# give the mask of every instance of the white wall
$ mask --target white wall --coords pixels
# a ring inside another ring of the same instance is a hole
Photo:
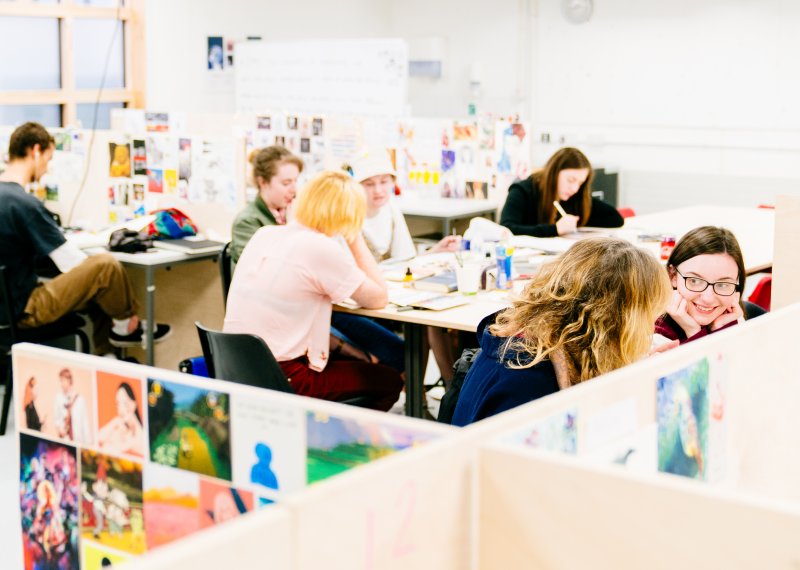
[[[800,18],[800,2],[789,0],[596,0],[592,19],[584,25],[571,25],[561,16],[561,0],[361,0],[288,2],[241,0],[224,3],[211,0],[150,0],[147,4],[147,78],[148,108],[233,112],[233,83],[214,82],[205,69],[206,37],[261,35],[265,40],[362,37],[402,37],[409,41],[412,54],[419,39],[439,38],[443,47],[444,76],[439,80],[409,79],[409,101],[414,116],[465,116],[468,102],[476,102],[479,110],[520,115],[532,121],[534,164],[542,164],[560,145],[580,146],[595,164],[620,171],[621,201],[641,213],[689,203],[723,202],[744,205],[774,202],[777,193],[800,195],[800,178],[796,166],[800,152],[800,67],[794,62],[800,50],[800,36],[792,31]],[[470,77],[476,74],[481,86],[477,93],[470,92]],[[550,134],[550,144],[539,143],[543,133]]]

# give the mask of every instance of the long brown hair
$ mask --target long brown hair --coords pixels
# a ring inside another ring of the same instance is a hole
[[[689,231],[678,241],[667,262],[667,268],[670,278],[675,276],[676,268],[684,262],[697,256],[707,254],[727,254],[732,258],[737,266],[738,274],[738,284],[736,291],[740,293],[740,304],[743,308],[743,293],[745,285],[746,273],[743,257],[738,241],[733,233],[729,229],[713,226],[702,226]]]
[[[591,184],[593,176],[592,168],[588,159],[580,150],[570,147],[564,147],[551,156],[543,169],[532,174],[533,181],[539,188],[540,198],[538,209],[538,222],[553,224],[556,220],[556,211],[552,203],[557,199],[558,176],[561,171],[567,169],[588,169],[588,175],[586,180],[581,186],[578,192],[564,203],[564,208],[567,213],[579,216],[579,225],[586,225],[591,212]]]
[[[510,351],[515,351],[519,357],[508,365],[515,368],[531,367],[545,359],[554,351],[563,351],[577,371],[577,383],[632,363],[649,351],[655,319],[663,313],[670,297],[671,288],[663,268],[651,254],[626,241],[613,238],[596,238],[579,241],[558,259],[545,266],[509,309],[500,314],[489,330],[494,335],[507,338],[502,353],[504,357]]]

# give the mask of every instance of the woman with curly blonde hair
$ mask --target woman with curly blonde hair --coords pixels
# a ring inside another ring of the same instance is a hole
[[[663,269],[651,254],[626,241],[610,238],[579,241],[559,259],[544,267],[510,308],[484,319],[479,326],[478,333],[481,350],[465,379],[452,421],[454,425],[466,425],[587,380],[634,362],[647,354],[651,345],[654,320],[665,311],[671,292],[671,287]]]

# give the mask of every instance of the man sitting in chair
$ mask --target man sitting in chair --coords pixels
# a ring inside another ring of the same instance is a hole
[[[87,256],[73,244],[68,243],[50,214],[36,198],[25,191],[25,185],[38,181],[46,171],[55,149],[54,139],[41,124],[28,122],[16,129],[11,136],[8,150],[9,160],[5,171],[0,177],[0,266],[5,266],[9,282],[11,303],[19,328],[35,328],[54,322],[71,312],[88,310],[94,322],[94,349],[97,354],[106,354],[112,346],[124,347],[140,345],[144,334],[130,280],[121,264],[110,254]],[[35,271],[35,259],[49,256],[61,273],[49,282],[39,284]],[[169,325],[158,324],[154,336],[156,342],[164,339],[169,333]]]

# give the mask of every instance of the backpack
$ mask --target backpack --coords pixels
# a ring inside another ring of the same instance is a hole
[[[463,383],[466,376],[474,361],[481,352],[481,348],[468,348],[463,350],[461,356],[456,361],[453,366],[453,378],[450,387],[442,398],[437,419],[438,422],[449,424],[451,423]]]
[[[111,233],[109,240],[109,250],[114,252],[135,253],[147,251],[148,248],[152,247],[152,239],[145,233],[127,229],[120,229]]]
[[[193,236],[197,234],[198,228],[186,214],[175,208],[170,208],[154,211],[155,220],[148,225],[143,231],[154,239],[175,239],[189,236]]]

